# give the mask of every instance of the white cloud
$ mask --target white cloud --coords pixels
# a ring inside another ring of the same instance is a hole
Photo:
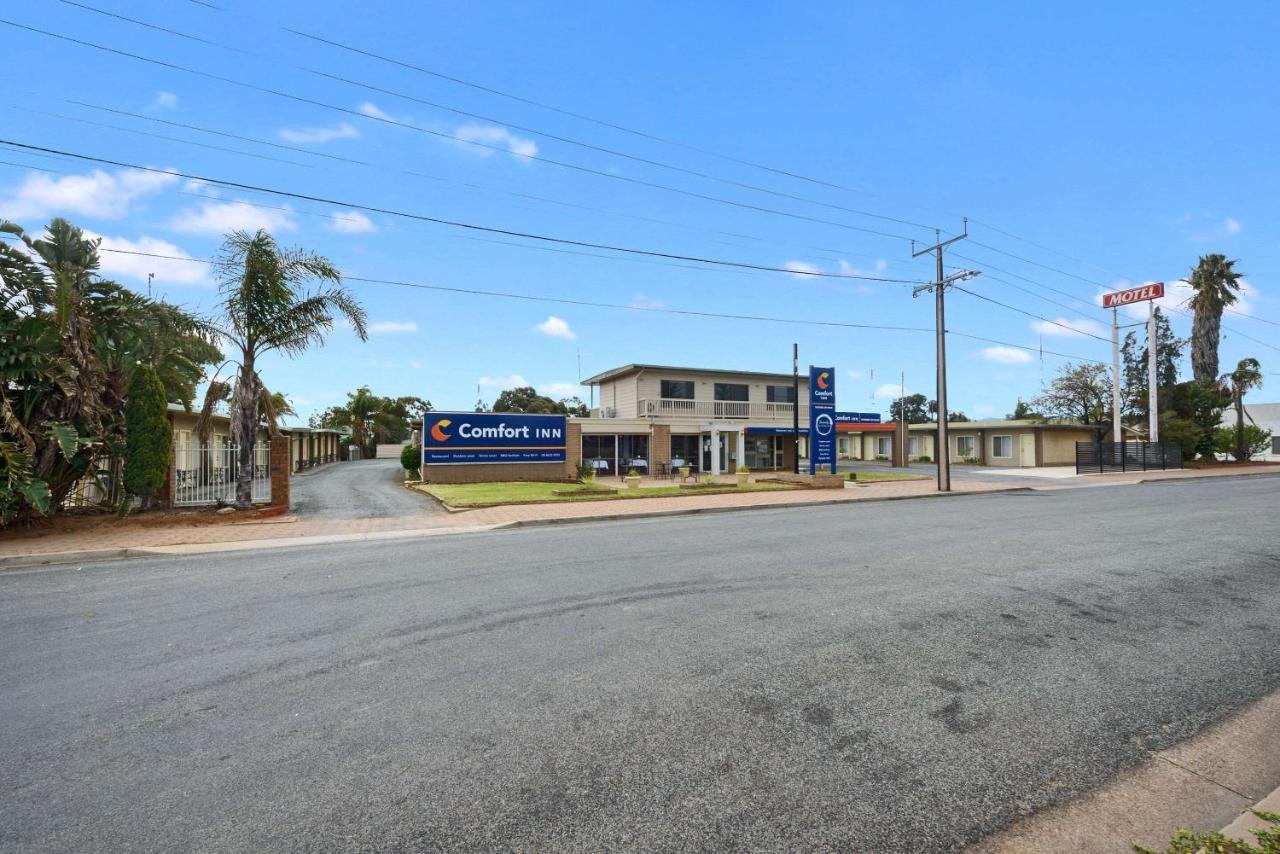
[[[178,104],[178,97],[173,93],[165,91],[158,91],[155,96],[151,105],[153,109],[157,109],[172,110],[177,108]]]
[[[818,267],[810,263],[798,260],[788,260],[782,265],[784,269],[789,270],[794,277],[802,279],[809,279],[814,274],[822,272]]]
[[[328,142],[338,139],[344,139],[358,137],[359,133],[355,127],[345,121],[333,127],[301,128],[294,129],[282,128],[278,133],[279,137],[288,142],[298,144],[316,144]]]
[[[662,301],[648,297],[644,294],[636,294],[634,298],[628,303],[628,307],[635,309],[656,309],[661,308],[665,305]]]
[[[362,114],[376,119],[380,119],[388,121],[394,121],[393,117],[388,114],[371,102],[364,102],[356,108]]]
[[[540,332],[546,335],[567,340],[573,340],[577,337],[566,321],[551,314],[546,320],[534,327]]]
[[[52,215],[63,215],[110,219],[120,218],[128,214],[131,204],[143,196],[157,192],[177,182],[177,177],[166,173],[135,170],[122,170],[112,173],[96,170],[86,175],[70,175],[58,177],[45,174],[30,174],[18,187],[0,196],[0,211],[10,220],[39,219]]]
[[[97,235],[87,231],[85,236],[102,238],[101,249],[121,251],[103,251],[100,256],[101,261],[100,272],[105,277],[128,278],[146,282],[148,273],[155,273],[155,283],[159,285],[168,283],[186,285],[207,286],[212,284],[209,275],[209,265],[202,263],[119,253],[124,252],[135,252],[189,258],[193,257],[179,246],[161,239],[144,236],[135,241],[124,238]]]
[[[1025,350],[1004,346],[992,346],[982,349],[981,354],[985,359],[1002,364],[1025,364],[1033,361],[1033,355]]]
[[[418,331],[418,324],[413,321],[376,321],[368,324],[368,329],[371,334],[382,334],[413,333]]]
[[[533,140],[517,136],[505,128],[496,126],[478,125],[459,126],[454,133],[455,138],[463,143],[478,142],[506,147],[511,153],[525,158],[536,156],[539,149]],[[466,144],[467,149],[486,157],[491,154],[491,149]]]
[[[1242,229],[1242,224],[1236,219],[1228,216],[1223,223],[1223,230],[1227,236],[1233,236],[1239,233]]]
[[[481,386],[505,390],[520,387],[529,386],[524,377],[518,374],[509,374],[511,375],[489,376],[483,376],[478,379],[478,384]]]
[[[581,388],[577,383],[559,382],[549,382],[538,387],[538,391],[542,394],[555,397],[565,397],[580,395]]]
[[[858,267],[850,263],[843,259],[839,259],[839,271],[842,275],[863,276],[882,276],[887,269],[888,265],[886,259],[877,259],[874,263],[873,268],[869,270]]]
[[[1033,330],[1042,335],[1055,336],[1098,335],[1109,339],[1109,329],[1096,321],[1084,319],[1055,318],[1053,323],[1046,321],[1033,321],[1031,325]]]
[[[369,217],[359,211],[352,210],[348,211],[336,211],[332,214],[333,218],[329,227],[331,230],[342,233],[370,233],[376,231],[376,226]]]
[[[206,202],[178,213],[167,223],[170,229],[186,233],[221,235],[237,230],[254,231],[261,229],[272,231],[291,231],[297,228],[291,210],[280,210],[255,206],[239,200],[224,202]]]
[[[851,379],[855,380],[859,380],[863,379],[867,376],[863,371],[852,370],[847,372],[847,376]]]
[[[877,387],[874,393],[874,397],[878,399],[896,399],[903,395],[903,390],[900,384],[887,383]],[[906,390],[907,395],[911,394],[910,390]]]

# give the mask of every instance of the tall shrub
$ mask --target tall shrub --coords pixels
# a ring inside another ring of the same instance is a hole
[[[144,510],[148,507],[152,497],[162,488],[169,465],[172,440],[172,428],[168,418],[166,397],[163,386],[154,370],[146,365],[140,365],[133,371],[126,402],[126,456],[123,473],[125,491],[128,495],[142,497]]]

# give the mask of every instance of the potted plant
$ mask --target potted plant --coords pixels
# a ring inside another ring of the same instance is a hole
[[[639,487],[641,480],[641,476],[635,468],[630,468],[624,479],[628,487],[629,488],[634,489]]]
[[[751,473],[749,467],[743,465],[736,468],[737,484],[740,487],[747,485],[750,481],[750,475]]]
[[[582,461],[577,464],[577,473],[579,482],[588,485],[594,484],[596,477],[596,470],[590,461]]]
[[[691,475],[691,464],[685,463],[679,467],[680,476],[682,480],[687,480]]]

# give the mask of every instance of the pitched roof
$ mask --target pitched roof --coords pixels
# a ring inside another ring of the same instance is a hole
[[[790,383],[793,374],[780,372],[776,373],[755,371],[733,370],[636,363],[633,363],[605,371],[581,381],[583,385],[593,385],[641,371],[647,370],[704,375],[725,375],[783,380]],[[800,382],[807,383],[807,372],[800,374]]]

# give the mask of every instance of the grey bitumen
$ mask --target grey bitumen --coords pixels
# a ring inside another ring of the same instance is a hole
[[[0,846],[7,850],[775,850],[952,851],[1035,809],[1066,799],[1280,684],[1280,533],[1273,521],[1278,481],[1268,478],[1043,492],[661,519],[10,572],[0,576],[0,740]]]
[[[377,458],[335,464],[292,478],[290,488],[291,512],[308,520],[398,517],[444,513],[439,505],[423,494],[401,487],[404,471],[398,459]]]

